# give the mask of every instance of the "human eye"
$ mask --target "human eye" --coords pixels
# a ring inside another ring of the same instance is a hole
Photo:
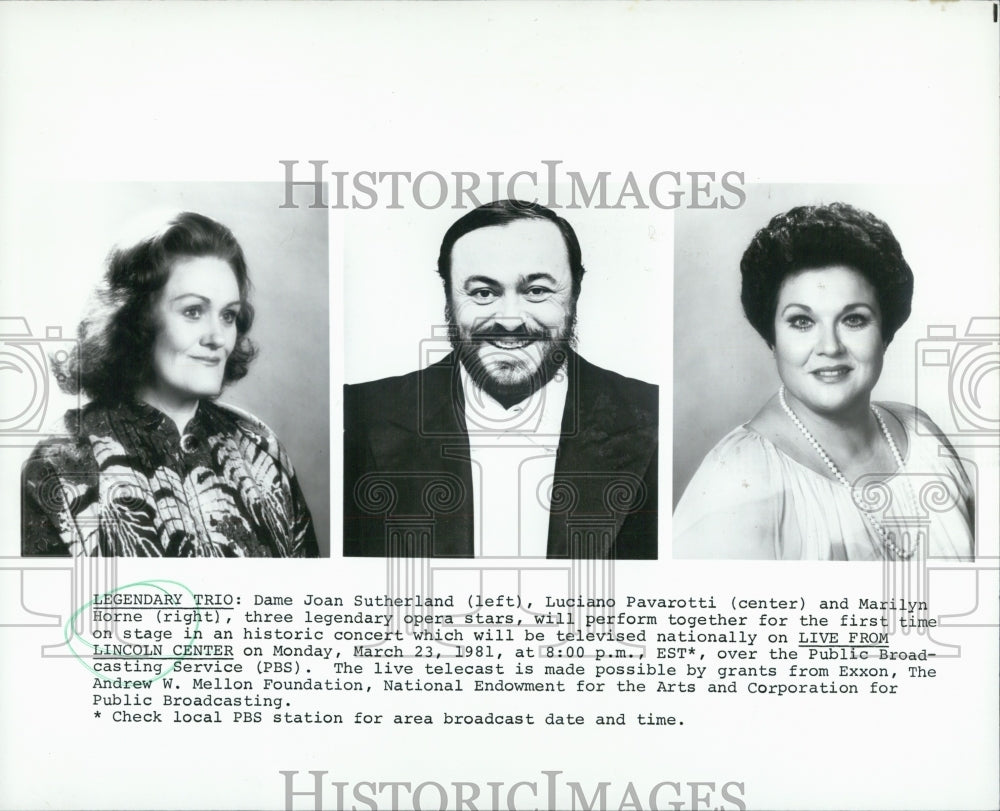
[[[527,299],[534,302],[543,301],[551,295],[553,291],[547,287],[538,285],[534,285],[527,288],[524,292]]]
[[[807,316],[802,314],[796,314],[791,316],[787,319],[787,323],[794,329],[801,331],[807,331],[813,324],[813,320]]]
[[[187,318],[193,320],[200,318],[203,313],[203,307],[199,304],[186,305],[182,310],[182,315]]]
[[[496,291],[488,287],[477,287],[468,291],[467,295],[471,298],[478,304],[487,304],[493,302],[497,297]]]
[[[848,327],[854,329],[861,329],[867,326],[871,323],[871,318],[864,314],[855,312],[846,315],[843,319],[843,323]]]
[[[224,323],[228,325],[232,325],[236,323],[238,316],[238,310],[228,309],[222,312],[221,317]]]

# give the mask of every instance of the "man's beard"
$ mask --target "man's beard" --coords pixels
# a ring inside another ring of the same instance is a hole
[[[560,331],[531,329],[521,321],[515,329],[507,329],[497,322],[487,327],[473,329],[465,334],[456,322],[450,303],[445,310],[452,345],[474,384],[507,408],[522,401],[546,385],[566,362],[568,351],[576,342],[575,330],[576,314],[574,307],[564,328]]]

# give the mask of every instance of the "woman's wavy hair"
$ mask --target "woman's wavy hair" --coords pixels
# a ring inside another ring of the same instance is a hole
[[[742,278],[741,302],[748,321],[773,349],[775,339],[774,320],[780,286],[787,277],[803,270],[843,265],[854,269],[868,280],[875,290],[882,316],[881,330],[886,346],[910,314],[913,289],[913,274],[903,255],[899,244],[887,224],[870,213],[847,204],[838,202],[825,205],[796,207],[771,219],[767,226],[758,231],[743,255],[740,266]]]
[[[247,336],[253,322],[254,312],[249,300],[251,286],[243,251],[230,229],[206,216],[191,212],[181,212],[173,215],[139,239],[113,246],[105,261],[105,273],[77,330],[77,345],[66,359],[52,361],[57,380],[64,391],[75,394],[81,391],[94,401],[117,402],[131,398],[139,387],[149,382],[152,371],[152,349],[158,328],[153,309],[175,263],[181,259],[215,257],[228,263],[236,276],[241,304],[236,320],[237,336],[235,346],[226,363],[223,380],[224,385],[243,378],[258,350]]]

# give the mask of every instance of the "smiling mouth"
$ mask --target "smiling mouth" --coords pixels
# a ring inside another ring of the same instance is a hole
[[[192,359],[204,365],[212,367],[219,365],[222,362],[220,358],[214,357],[209,357],[191,356]]]
[[[508,339],[490,338],[485,341],[496,347],[505,350],[515,350],[524,348],[533,343],[533,339]]]
[[[828,368],[818,369],[811,372],[812,375],[823,382],[835,382],[841,380],[849,374],[852,368],[845,366],[837,366]]]

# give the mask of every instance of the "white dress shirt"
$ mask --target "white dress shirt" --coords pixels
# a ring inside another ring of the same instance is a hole
[[[471,459],[473,491],[474,550],[477,557],[545,557],[547,550],[550,499],[568,383],[565,367],[561,368],[546,385],[521,402],[508,409],[475,385],[462,365],[460,370]]]

